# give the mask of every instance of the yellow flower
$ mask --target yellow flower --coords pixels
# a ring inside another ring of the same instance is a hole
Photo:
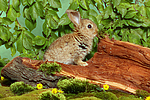
[[[37,85],[37,89],[42,89],[43,87],[44,86],[40,83],[38,84]]]
[[[55,94],[58,92],[57,89],[58,88],[54,88],[53,90],[52,88],[52,93]]]
[[[64,91],[60,90],[56,91],[59,93],[64,93]]]
[[[110,89],[109,88],[109,85],[105,84],[104,86],[103,84],[103,89],[106,90]]]
[[[146,97],[146,99],[144,100],[150,100],[150,96]]]
[[[1,78],[2,82],[4,79],[4,77],[2,75]]]

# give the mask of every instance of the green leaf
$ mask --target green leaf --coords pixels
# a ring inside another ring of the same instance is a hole
[[[21,0],[23,6],[28,5],[28,1],[26,0]]]
[[[28,35],[24,34],[23,35],[23,44],[24,48],[28,49],[29,50],[33,49],[32,48],[32,40]]]
[[[146,13],[148,18],[150,19],[150,7],[146,7]]]
[[[42,4],[42,2],[36,2],[35,5],[36,8],[38,12],[37,11],[38,15],[39,16],[43,17],[44,15],[43,16],[44,11],[43,13],[44,8]]]
[[[91,9],[89,11],[89,15],[91,15],[97,17],[98,15],[98,14],[95,10]]]
[[[84,19],[89,18],[89,12],[88,11],[83,9],[80,7],[79,6],[79,11],[82,19],[83,17]]]
[[[52,30],[51,30],[47,24],[46,20],[43,24],[43,29],[44,35],[47,37],[45,38],[49,37],[50,34]]]
[[[25,24],[27,28],[31,31],[36,27],[36,21],[34,22],[30,21],[26,19],[25,20]]]
[[[17,50],[18,51],[21,53],[23,52],[23,33],[20,33],[22,34],[18,37],[16,42]],[[20,32],[20,31],[19,30],[19,32]]]
[[[0,0],[0,11],[7,11],[8,7],[8,5],[7,0]]]
[[[105,12],[104,16],[104,20],[105,19],[109,18],[109,14],[110,16],[113,12],[113,10],[111,6],[109,6],[103,11]]]
[[[17,13],[11,6],[10,9],[8,11],[7,16],[11,21],[15,21],[17,17],[21,16],[20,15],[20,13]]]
[[[98,24],[96,17],[91,15],[90,17],[89,15],[89,19],[93,21],[97,26]]]
[[[57,29],[58,27],[58,22],[53,18],[56,16],[49,16],[46,18],[46,22],[47,20],[48,22],[49,27],[53,29]]]
[[[44,37],[40,36],[36,36],[33,40],[32,43],[35,45],[41,46],[45,44],[46,40]]]
[[[137,11],[133,10],[129,10],[131,11],[128,11],[124,18],[128,18],[126,19],[132,18],[136,15]]]
[[[94,0],[97,4],[97,8],[98,6],[99,11],[103,11],[104,10],[104,6],[102,0]]]
[[[70,23],[71,22],[66,13],[60,18],[60,19],[58,24],[61,25],[66,25]]]
[[[144,4],[146,7],[150,7],[150,1],[148,0],[145,1],[147,2],[144,2]]]
[[[125,28],[127,29],[121,29],[122,41],[128,41],[128,34],[130,34],[129,29]]]
[[[35,21],[38,17],[38,11],[35,5],[35,3],[31,6],[33,7],[28,8],[30,9],[30,14],[33,21]]]
[[[2,20],[2,24],[8,25],[12,24],[13,20],[12,22],[9,18],[6,17],[3,17]]]
[[[143,6],[141,6],[139,11],[140,15],[143,15],[141,16],[146,18],[146,10],[145,6],[141,5]]]
[[[86,0],[80,0],[79,2],[81,7],[87,10],[88,10],[88,8]]]
[[[121,0],[112,0],[112,1],[114,8],[120,4]]]
[[[27,0],[29,5],[32,5],[34,1],[35,0]]]
[[[120,3],[120,5],[116,6],[117,9],[122,16],[122,18],[126,15],[127,11],[127,8],[131,7],[130,6],[130,4],[128,3]]]
[[[129,36],[129,42],[141,45],[141,40],[139,39],[143,38],[141,36],[141,32],[137,32],[141,29],[131,29],[131,33],[127,35]]]
[[[75,1],[71,3],[68,9],[75,10],[80,6],[78,5],[77,1]]]
[[[11,52],[11,56],[14,56],[16,53],[16,48],[14,44],[13,44],[11,48],[10,46]]]
[[[5,26],[0,26],[0,39],[4,40],[2,41],[7,41],[7,43],[10,38],[11,32],[10,34],[9,28],[3,27]]]
[[[61,5],[60,0],[48,0],[49,4],[54,8],[61,8]]]
[[[26,30],[23,30],[23,33],[28,36],[32,39],[36,38],[35,37],[35,35],[30,32]]]
[[[18,11],[20,10],[20,6],[19,8],[20,4],[20,0],[12,0],[12,5],[15,10]]]
[[[24,17],[28,19],[28,20],[32,20],[31,16],[30,15],[30,9],[27,7],[25,7],[23,11],[23,13]]]

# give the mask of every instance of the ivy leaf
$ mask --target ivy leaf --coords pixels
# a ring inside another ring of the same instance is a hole
[[[30,9],[30,14],[33,21],[35,21],[38,17],[38,11],[35,5],[35,3],[31,6],[33,7],[28,8]]]
[[[12,21],[8,18],[7,17],[3,17],[2,20],[2,24],[9,25],[13,23],[13,21]]]
[[[83,17],[84,19],[89,18],[89,12],[88,11],[83,9],[80,7],[79,6],[79,11],[82,19]]]
[[[103,11],[104,10],[104,6],[103,5],[102,0],[94,0],[97,4],[97,6],[99,10],[99,11]]]
[[[60,0],[48,0],[48,3],[54,8],[61,8],[61,5]]]
[[[26,0],[21,0],[23,6],[24,6],[28,5],[28,1]]]
[[[38,12],[37,11],[38,15],[39,16],[43,17],[44,16],[43,13],[44,8],[42,4],[40,2],[36,2],[35,5],[36,8]]]
[[[121,3],[117,6],[116,7],[117,9],[122,16],[122,18],[126,15],[127,11],[127,7],[128,9],[130,6],[130,4],[128,3]]]
[[[25,20],[25,24],[27,28],[31,31],[36,27],[36,20],[35,22],[27,20],[26,18]]]
[[[21,16],[20,15],[20,13],[17,13],[11,6],[10,9],[8,11],[7,16],[11,21],[15,21],[17,17]]]
[[[21,54],[23,51],[23,34],[21,32],[21,34],[17,39],[16,43],[17,47],[17,52],[18,50]]]
[[[91,15],[97,17],[98,15],[98,14],[95,10],[91,9],[89,9],[89,15]]]
[[[14,44],[13,44],[11,48],[10,46],[11,52],[11,56],[14,56],[16,53],[16,48]]]
[[[8,5],[7,0],[0,0],[0,11],[7,11]]]
[[[2,39],[4,41],[8,41],[10,38],[11,32],[10,34],[9,28],[3,27],[5,26],[0,26],[0,39]]]
[[[20,4],[20,0],[12,0],[12,5],[15,10],[18,11],[20,10],[20,6],[19,8]]]
[[[30,6],[31,5],[32,5],[34,1],[35,0],[26,0]]]
[[[146,13],[148,18],[150,19],[150,7],[146,7]]]
[[[97,26],[98,24],[96,17],[91,15],[90,17],[89,15],[89,19],[93,21]]]
[[[126,27],[125,29],[121,29],[122,41],[128,41],[128,34],[130,33],[128,29]]]
[[[75,1],[71,3],[68,9],[75,10],[77,9],[79,5],[78,5],[77,1]]]
[[[46,20],[43,24],[43,30],[44,34],[46,37],[47,38],[50,34],[52,30],[51,30],[47,24]]]
[[[33,40],[32,42],[34,45],[41,46],[45,44],[46,40],[44,37],[40,36],[36,36]]]
[[[88,10],[88,8],[86,0],[80,0],[79,3],[80,1],[80,6],[85,9]]]
[[[32,48],[32,40],[28,35],[24,34],[23,35],[23,44],[24,48],[28,49],[29,50],[33,49]]]
[[[109,15],[111,15],[113,11],[112,7],[110,6],[109,6],[103,11],[105,12],[104,16],[104,20],[105,19],[109,18]]]
[[[66,13],[60,18],[60,19],[58,24],[61,25],[66,25],[70,23],[71,22]]]
[[[121,0],[112,0],[112,1],[114,8],[120,4]]]
[[[136,15],[137,11],[133,10],[129,10],[131,11],[128,11],[124,18],[128,18],[126,19],[132,18]]]

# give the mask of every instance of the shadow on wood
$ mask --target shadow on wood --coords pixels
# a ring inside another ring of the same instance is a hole
[[[2,69],[1,74],[2,76],[18,81],[24,81],[24,82],[34,86],[38,83],[41,83],[47,87],[47,88],[52,87],[56,87],[57,82],[61,77],[62,76],[66,76],[73,77],[79,79],[88,79],[90,83],[99,84],[101,87],[104,83],[110,85],[110,88],[115,89],[120,89],[129,92],[134,93],[138,89],[142,89],[147,91],[150,92],[150,49],[148,48],[137,45],[131,43],[114,40],[111,40],[107,38],[104,39],[101,39],[99,44],[98,45],[98,51],[93,55],[95,56],[88,61],[87,60],[88,66],[68,65],[59,63],[62,67],[62,71],[54,76],[49,76],[45,77],[43,73],[36,71],[39,68],[40,64],[45,63],[42,61],[36,60],[32,60],[28,58],[17,57],[15,58],[11,61]]]

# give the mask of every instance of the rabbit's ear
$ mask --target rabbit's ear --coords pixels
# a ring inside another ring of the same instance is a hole
[[[71,10],[67,10],[66,12],[70,20],[77,26],[81,25],[80,24],[81,19],[80,14],[78,11]]]

